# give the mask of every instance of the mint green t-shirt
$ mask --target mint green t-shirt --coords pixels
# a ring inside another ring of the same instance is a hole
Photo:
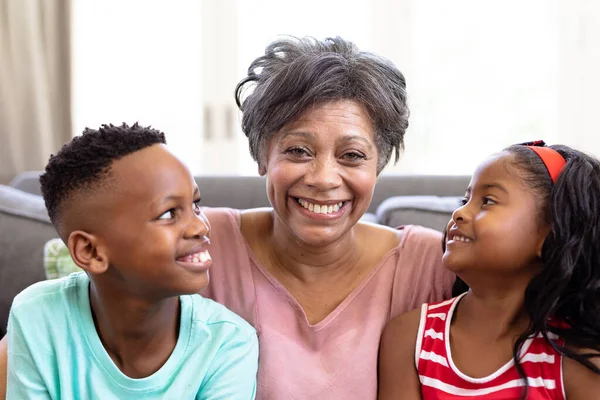
[[[221,305],[198,295],[180,296],[181,310],[179,337],[174,350],[166,362],[157,372],[145,378],[133,379],[123,374],[114,363],[104,348],[94,326],[89,299],[89,279],[85,273],[79,272],[62,279],[39,282],[24,290],[14,299],[8,322],[8,366],[7,399],[174,399],[178,400],[193,399],[255,399],[258,352],[258,342],[255,330],[241,318]]]

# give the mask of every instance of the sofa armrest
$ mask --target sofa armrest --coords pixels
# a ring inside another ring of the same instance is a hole
[[[43,249],[46,242],[58,235],[49,220],[42,197],[21,191],[4,185],[0,185],[0,338],[5,334],[9,310],[14,296],[31,284],[45,279],[43,264]]]

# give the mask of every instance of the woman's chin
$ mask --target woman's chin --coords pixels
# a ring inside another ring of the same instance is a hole
[[[310,247],[316,247],[314,248],[325,247],[334,244],[340,240],[344,236],[342,231],[340,233],[340,227],[330,226],[308,226],[304,225],[291,228],[296,239],[304,245]]]

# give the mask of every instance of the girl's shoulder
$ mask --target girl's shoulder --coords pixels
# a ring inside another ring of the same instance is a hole
[[[574,399],[594,399],[599,398],[600,388],[600,373],[595,372],[576,361],[564,355],[563,356],[563,382],[567,398],[571,400]],[[591,364],[595,367],[597,371],[600,371],[600,354],[597,350],[589,349],[575,349],[576,354],[594,354],[595,356],[590,359]]]

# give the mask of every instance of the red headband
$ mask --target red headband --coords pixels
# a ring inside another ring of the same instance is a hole
[[[537,141],[524,143],[522,144],[534,151],[542,161],[546,168],[549,173],[553,183],[557,183],[556,182],[559,176],[566,163],[565,159],[555,150],[549,147],[546,147],[544,141],[540,140]]]

